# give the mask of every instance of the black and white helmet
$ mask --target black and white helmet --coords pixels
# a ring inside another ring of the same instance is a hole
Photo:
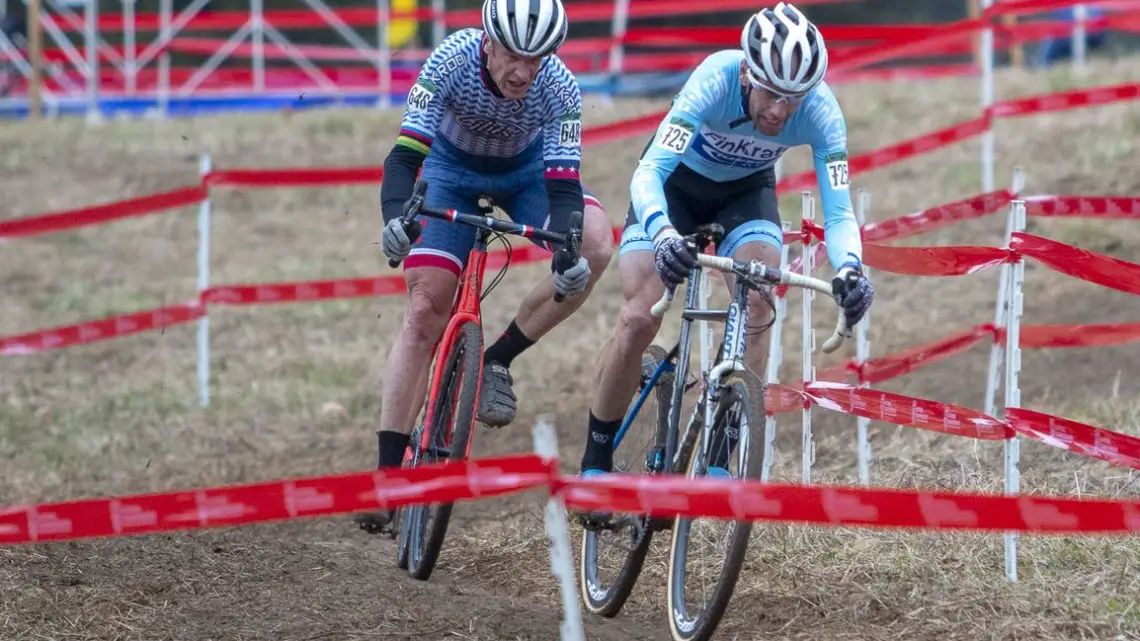
[[[568,27],[568,19],[561,0],[484,0],[482,14],[483,29],[491,38],[517,55],[529,57],[543,57],[555,51],[565,41]]]
[[[828,56],[822,34],[796,7],[780,1],[775,7],[762,10],[749,18],[742,32],[741,45],[753,79],[779,95],[798,96],[808,93],[824,78],[828,64]]]

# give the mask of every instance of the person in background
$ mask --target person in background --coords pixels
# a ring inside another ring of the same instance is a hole
[[[1060,61],[1073,59],[1073,38],[1071,34],[1063,37],[1050,38],[1042,41],[1038,48],[1034,66],[1040,68],[1048,67]],[[1107,37],[1105,29],[1086,29],[1085,37],[1086,49],[1090,53],[1103,47]],[[1070,7],[1051,12],[1048,16],[1051,20],[1065,22],[1076,23],[1076,7]],[[1100,8],[1090,6],[1085,9],[1087,22],[1106,16],[1108,12]]]

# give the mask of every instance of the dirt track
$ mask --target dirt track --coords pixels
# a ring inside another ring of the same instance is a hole
[[[360,469],[373,464],[380,370],[402,312],[400,300],[220,310],[213,318],[214,408],[194,408],[193,326],[29,357],[0,359],[0,490],[6,503],[129,493]],[[394,567],[394,542],[366,537],[344,519],[0,550],[0,639],[267,639],[296,641],[366,639],[557,639],[559,604],[542,530],[540,497],[530,495],[461,506],[431,582],[415,582]],[[1025,538],[1021,584],[1009,587],[1001,577],[1001,537],[760,527],[719,639],[1107,639],[1140,636],[1135,540]],[[0,127],[0,188],[12,217],[148,193],[194,182],[198,152],[211,152],[218,167],[355,165],[381,162],[395,134],[395,115],[358,111],[107,125],[91,130],[73,121]],[[5,244],[0,270],[5,306],[0,335],[183,301],[194,294],[194,213],[190,208],[169,214]],[[378,189],[214,191],[213,280],[218,283],[352,276],[387,271],[374,245]],[[998,126],[999,185],[1007,184],[1015,162],[1028,167],[1030,193],[1140,194],[1134,161],[1140,124],[1133,104],[1003,122]],[[514,426],[475,434],[480,456],[531,450],[530,427],[540,411],[555,414],[566,470],[577,465],[596,348],[608,331],[618,305],[616,263],[577,317],[517,362],[514,372],[523,406]],[[1024,357],[1024,405],[1127,431],[1140,432],[1139,383],[1140,348],[1030,352]],[[870,332],[874,355],[886,354],[992,317],[995,272],[940,281],[874,274],[879,291]],[[839,87],[855,154],[977,115],[976,82],[943,81],[917,92],[908,83]],[[878,425],[873,430],[876,484],[1000,489],[999,447]],[[882,219],[980,192],[976,143],[970,142],[854,179],[872,192],[872,219]],[[1135,321],[1136,301],[1032,266],[1027,274],[1026,317],[1040,323]],[[1134,495],[1130,477],[1109,466],[1027,442],[1022,451],[1023,484],[1031,492]],[[625,613],[613,620],[585,617],[590,640],[666,640],[662,586],[667,539],[661,538]],[[986,348],[979,347],[884,388],[980,408]],[[625,214],[627,177],[642,143],[621,142],[588,149],[583,173],[616,224]],[[1140,236],[1134,225],[1035,220],[1033,232],[1128,259]],[[853,420],[819,412],[817,481],[853,481]],[[999,99],[1130,79],[1135,63],[1122,61],[1081,78],[999,75]],[[540,266],[512,269],[485,310],[488,336],[501,331]],[[999,244],[1001,215],[923,236],[921,244]],[[798,416],[783,418],[777,478],[799,478]],[[661,109],[664,100],[591,107],[591,125]],[[792,296],[785,348],[798,349],[798,296]],[[785,220],[799,220],[799,196],[783,198]],[[789,355],[780,374],[787,380],[799,379],[798,357]],[[791,154],[790,172],[806,169],[806,150]],[[344,406],[344,414],[321,412],[328,401]],[[659,342],[676,336],[673,322]]]

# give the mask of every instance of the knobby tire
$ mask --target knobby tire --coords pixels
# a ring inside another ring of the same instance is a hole
[[[676,641],[707,641],[711,639],[726,609],[738,579],[747,549],[752,528],[751,521],[733,521],[733,531],[711,601],[699,614],[691,628],[682,629],[678,621],[681,611],[688,615],[685,600],[685,562],[688,558],[689,535],[692,518],[677,517],[674,522],[668,569],[667,594],[667,607],[671,636]],[[734,383],[724,391],[713,416],[713,429],[721,429],[734,413],[733,408],[742,405],[740,415],[746,419],[749,432],[736,447],[747,447],[746,469],[743,473],[747,479],[758,478],[760,459],[756,454],[756,439],[752,433],[756,425],[763,425],[763,385],[756,381],[751,381],[752,385]],[[691,475],[698,468],[703,475],[709,461],[699,461],[700,447],[693,447],[689,454],[686,468]],[[747,393],[753,388],[758,390],[754,395]]]
[[[481,376],[483,337],[480,327],[471,321],[460,326],[449,354],[442,360],[445,370],[433,414],[429,443],[446,444],[449,453],[445,460],[459,460],[465,458],[478,400],[477,395]],[[407,560],[408,572],[414,578],[425,581],[429,578],[436,564],[448,526],[453,503],[424,506],[408,511],[407,535],[409,539]],[[425,540],[423,534],[431,507],[435,507],[435,517],[432,521]],[[461,378],[456,385],[457,374]]]
[[[585,607],[592,613],[606,617],[614,617],[620,612],[631,593],[640,574],[651,543],[653,530],[649,517],[639,517],[641,532],[640,538],[635,541],[630,537],[631,547],[614,582],[608,587],[598,586],[591,578],[598,580],[597,556],[599,540],[610,531],[583,528],[579,569],[579,584]],[[664,372],[657,380],[654,398],[657,410],[655,419],[654,446],[664,444],[669,412],[669,400],[672,390],[674,378],[674,372]],[[646,351],[642,361],[650,359],[658,364],[665,361],[668,355],[665,349],[657,345],[651,345]],[[650,402],[648,398],[640,411],[646,411]],[[647,463],[643,463],[643,471],[649,472]],[[639,386],[638,395],[643,390]],[[633,536],[638,535],[635,528]]]

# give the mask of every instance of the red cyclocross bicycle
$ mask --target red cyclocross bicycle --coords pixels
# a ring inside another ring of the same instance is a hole
[[[428,209],[423,205],[428,184],[420,179],[401,219],[405,230],[413,243],[418,239],[421,229],[415,217],[420,216],[476,227],[479,231],[459,281],[456,298],[448,324],[436,347],[432,362],[431,382],[423,421],[414,427],[404,461],[404,467],[413,467],[466,458],[470,453],[470,438],[480,392],[483,366],[483,337],[480,308],[482,300],[491,292],[505,274],[510,258],[510,245],[502,235],[509,234],[560,245],[556,252],[556,268],[561,271],[577,262],[582,225],[580,213],[570,221],[569,234],[557,233],[495,218],[493,200],[483,196],[479,215]],[[397,510],[395,527],[398,531],[398,565],[416,579],[427,580],[434,569],[448,525],[453,503],[409,506]],[[489,241],[500,239],[507,250],[507,262],[484,293],[482,287]],[[389,266],[398,267],[399,261],[389,260]],[[563,299],[556,294],[555,301]]]

